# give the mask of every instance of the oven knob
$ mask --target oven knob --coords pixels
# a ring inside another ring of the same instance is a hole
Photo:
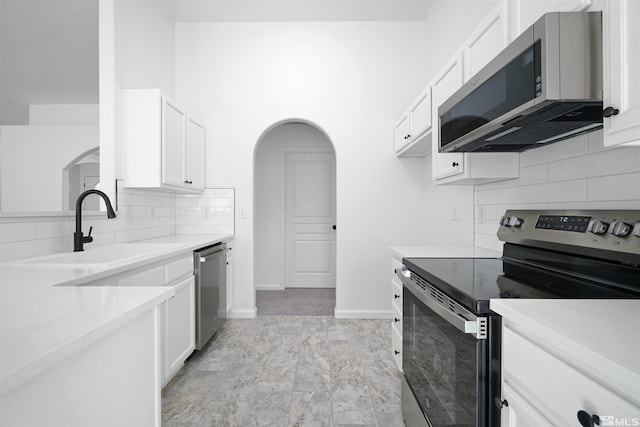
[[[611,234],[618,237],[625,237],[629,235],[630,234],[633,227],[629,224],[622,221],[616,221],[611,224],[610,229],[610,234]]]
[[[505,226],[509,226],[509,217],[505,216],[502,216],[499,222],[501,226],[502,225]]]
[[[606,233],[609,227],[609,224],[603,221],[597,220],[591,220],[590,225],[589,223],[588,230],[592,233],[597,235],[601,235]]]
[[[633,232],[633,235],[637,237],[640,237],[640,220],[636,222]]]
[[[508,222],[509,226],[510,226],[518,228],[522,225],[523,221],[522,219],[517,217],[518,216],[513,216],[509,218]]]

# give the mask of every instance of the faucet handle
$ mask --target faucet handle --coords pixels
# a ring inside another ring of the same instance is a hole
[[[93,237],[91,236],[92,230],[93,227],[91,225],[87,236],[83,236],[82,239],[84,243],[90,243],[93,241]]]

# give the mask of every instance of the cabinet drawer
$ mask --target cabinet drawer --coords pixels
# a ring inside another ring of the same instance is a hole
[[[589,376],[508,328],[503,328],[503,356],[502,366],[504,383],[517,390],[530,401],[532,405],[555,424],[562,425],[578,425],[577,412],[583,410],[591,414],[630,419],[639,415],[640,409]]]
[[[391,271],[394,276],[395,274],[395,270],[401,268],[402,266],[402,262],[399,260],[395,258],[392,258],[392,269]]]
[[[393,302],[392,305],[392,324],[396,326],[401,333],[402,331],[403,316],[402,309],[402,305],[395,302]]]
[[[402,295],[403,289],[401,284],[399,280],[395,277],[393,277],[391,283],[391,301],[397,304],[401,307],[402,307]]]
[[[159,266],[128,276],[127,276],[117,280],[117,285],[121,286],[125,285],[134,286],[163,286],[165,283],[165,275],[163,266]]]
[[[397,366],[399,370],[402,370],[402,334],[393,324],[391,328],[392,332],[392,354]]]
[[[189,255],[184,257],[166,264],[166,283],[169,284],[183,277],[193,273],[194,264],[193,263],[193,255]]]

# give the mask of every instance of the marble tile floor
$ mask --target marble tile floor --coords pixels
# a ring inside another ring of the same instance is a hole
[[[266,316],[253,319],[231,319],[208,345],[194,356],[162,391],[162,427],[236,426],[240,427],[267,426],[382,426],[386,427],[403,426],[400,404],[400,375],[390,353],[390,329],[388,320],[356,320],[327,317],[281,316]]]

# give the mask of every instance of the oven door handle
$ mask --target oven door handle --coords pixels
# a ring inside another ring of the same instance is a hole
[[[417,298],[429,308],[442,318],[461,332],[473,335],[479,339],[486,339],[486,318],[478,317],[460,306],[457,303],[453,302],[456,306],[456,312],[450,310],[450,304],[445,305],[437,300],[426,291],[414,283],[410,278],[410,271],[403,266],[397,270],[396,274],[400,279],[405,287]]]

